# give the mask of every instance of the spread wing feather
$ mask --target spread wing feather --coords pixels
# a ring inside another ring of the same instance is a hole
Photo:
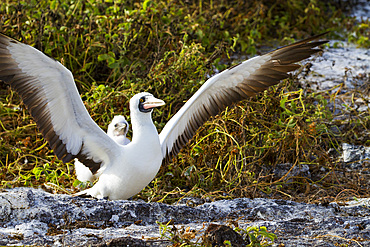
[[[224,71],[208,79],[201,87],[167,123],[160,134],[160,139],[164,163],[168,163],[194,135],[198,128],[212,116],[216,115],[227,107],[241,100],[252,96],[278,83],[282,80],[288,77],[288,72],[295,70],[301,66],[295,63],[307,58],[321,50],[314,47],[320,46],[328,41],[314,41],[326,33],[319,35],[297,42],[268,53],[264,55],[255,57],[245,61],[238,65]]]
[[[74,81],[72,73],[58,62],[32,47],[12,39],[0,33],[0,80],[4,81],[10,85],[21,97],[24,103],[35,120],[39,129],[54,151],[58,158],[64,162],[68,162],[75,158],[77,158],[91,169],[94,174],[102,165],[109,163],[109,158],[114,157],[114,153],[119,147],[91,118],[83,104]]]

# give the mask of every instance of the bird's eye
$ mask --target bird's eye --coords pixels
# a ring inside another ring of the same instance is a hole
[[[140,98],[140,102],[143,103],[144,101],[144,99],[142,98]]]
[[[114,126],[114,127],[118,127],[118,126],[117,122]]]

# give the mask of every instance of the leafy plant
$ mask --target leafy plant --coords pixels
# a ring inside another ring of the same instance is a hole
[[[256,247],[271,246],[273,243],[277,238],[275,234],[268,232],[266,227],[262,226],[260,227],[254,226],[251,226],[246,229],[247,230],[239,229],[242,233],[243,232],[249,236],[251,243],[246,246]]]
[[[78,89],[92,118],[104,129],[115,114],[123,114],[129,119],[128,102],[131,96],[140,91],[149,91],[167,102],[167,106],[154,112],[153,118],[159,132],[164,125],[210,76],[269,46],[283,45],[298,39],[330,29],[334,38],[345,37],[363,47],[367,47],[368,21],[347,17],[334,1],[329,3],[315,0],[293,1],[189,1],[129,1],[113,0],[109,1],[93,0],[89,1],[69,0],[47,1],[26,0],[18,1],[9,0],[0,3],[0,31],[14,38],[33,46],[59,61],[73,72]],[[369,130],[369,119],[348,106],[347,113],[357,115],[345,122],[337,119],[327,102],[335,102],[337,95],[329,92],[314,93],[297,87],[295,76],[255,98],[242,101],[208,121],[169,166],[162,168],[154,181],[136,197],[149,201],[174,202],[185,196],[197,196],[212,200],[247,196],[254,197],[258,193],[265,193],[290,196],[306,190],[304,184],[309,183],[303,178],[295,178],[292,185],[268,176],[268,171],[278,164],[287,163],[297,165],[308,164],[312,167],[325,167],[332,172],[333,159],[325,152],[331,148],[339,151],[339,142],[345,141],[369,143],[368,137],[359,138],[359,130]],[[39,186],[50,182],[74,192],[76,184],[71,164],[62,164],[49,148],[18,96],[1,82],[0,87],[0,176],[3,187],[26,186]],[[335,184],[333,175],[325,174],[320,178],[308,182],[322,188],[329,184]],[[333,185],[329,193],[336,193],[340,188]]]

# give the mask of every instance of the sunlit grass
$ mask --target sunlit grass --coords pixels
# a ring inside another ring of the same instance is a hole
[[[126,1],[50,1],[21,1],[10,1],[0,4],[0,31],[31,45],[60,61],[72,71],[86,107],[95,121],[105,130],[114,115],[123,114],[130,120],[128,106],[129,98],[140,91],[148,91],[167,102],[167,106],[154,111],[153,118],[159,131],[184,103],[211,75],[232,65],[235,61],[230,57],[254,56],[263,45],[277,44],[281,45],[328,30],[333,30],[331,35],[336,36],[345,22],[347,30],[353,30],[359,36],[358,45],[369,47],[365,35],[368,29],[367,22],[357,25],[353,18],[345,18],[339,9],[311,1],[292,2],[256,1],[247,4],[243,1],[236,1],[230,4],[223,1],[181,3],[177,1],[145,1],[137,4]],[[326,153],[330,149],[339,150],[340,143],[348,139],[352,144],[369,129],[369,114],[361,115],[349,107],[347,113],[354,117],[344,121],[336,120],[332,110],[328,108],[328,102],[335,102],[337,95],[327,91],[316,93],[300,88],[295,75],[291,78],[259,95],[228,108],[205,124],[170,165],[162,167],[158,175],[149,186],[136,197],[148,201],[175,202],[185,196],[196,196],[209,200],[240,197],[255,197],[266,195],[294,198],[298,193],[308,194],[315,189],[307,187],[313,184],[319,188],[331,190],[331,196],[342,189],[335,176],[335,158]],[[7,188],[19,186],[48,187],[63,193],[74,193],[76,182],[72,164],[64,164],[56,158],[37,129],[35,124],[17,95],[4,84],[0,84],[0,169],[1,187]],[[294,166],[308,164],[313,169],[328,168],[320,178],[296,177],[292,180],[274,178],[272,171],[275,166],[286,162]],[[363,144],[369,144],[369,138]]]

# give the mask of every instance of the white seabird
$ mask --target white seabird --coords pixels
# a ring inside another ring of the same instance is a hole
[[[126,145],[130,143],[130,141],[126,136],[128,132],[129,128],[129,124],[123,115],[115,115],[111,123],[108,125],[107,134],[110,137],[117,143],[122,145]]]
[[[120,199],[127,199],[139,192],[155,177],[162,163],[169,162],[192,137],[198,128],[212,116],[216,115],[227,106],[265,90],[269,87],[288,77],[288,73],[300,67],[297,63],[322,49],[314,48],[328,41],[316,41],[322,34],[289,45],[263,55],[249,59],[208,79],[200,88],[168,122],[159,135],[152,121],[151,115],[153,108],[164,105],[163,101],[148,93],[139,93],[130,99],[130,110],[132,130],[132,142],[126,145],[122,145],[116,142],[103,131],[91,118],[83,104],[74,81],[72,73],[61,64],[34,48],[3,35],[0,35],[0,79],[8,83],[21,97],[36,122],[38,127],[59,159],[65,162],[69,162],[76,157],[91,170],[92,174],[99,174],[99,180],[92,188],[82,191],[79,195],[86,194],[97,198]]]
[[[118,115],[113,118],[112,122],[108,125],[107,134],[110,138],[111,138],[117,143],[121,145],[126,145],[131,142],[130,141],[126,136],[127,133],[129,129],[129,125],[124,116],[120,115]],[[92,174],[91,170],[77,159],[76,157],[75,160],[75,171],[77,179],[82,182],[94,182],[99,176],[99,174]],[[101,168],[98,172],[102,172]]]

